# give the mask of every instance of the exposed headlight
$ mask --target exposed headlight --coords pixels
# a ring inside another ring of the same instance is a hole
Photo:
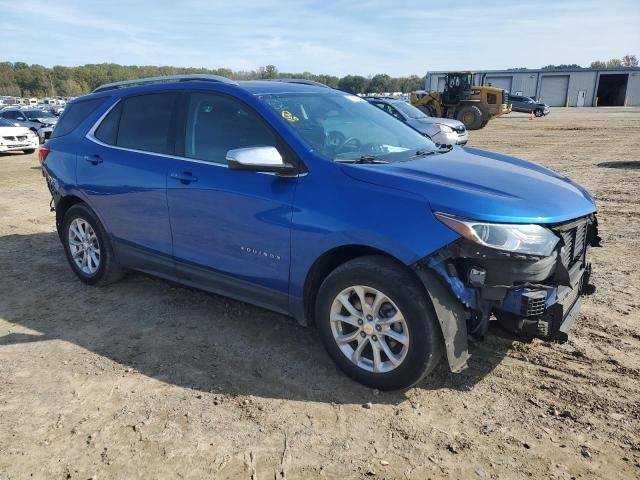
[[[29,130],[26,135],[28,136],[26,137],[34,137],[36,136],[36,132],[35,134],[32,130]]]
[[[531,224],[505,224],[489,223],[458,218],[447,214],[435,212],[436,218],[465,238],[481,245],[491,248],[512,252],[543,256],[549,256],[552,252],[560,239],[552,231],[539,225]]]
[[[454,130],[450,127],[446,125],[440,124],[434,124],[435,127],[442,131],[446,133],[450,133]]]

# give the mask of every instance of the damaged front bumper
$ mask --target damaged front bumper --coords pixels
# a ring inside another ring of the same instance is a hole
[[[579,310],[583,296],[595,290],[590,284],[591,268],[589,261],[591,247],[600,246],[595,214],[572,221],[548,227],[561,239],[551,255],[544,257],[508,252],[484,247],[462,238],[412,266],[425,285],[441,325],[451,369],[457,371],[465,367],[468,358],[467,337],[482,338],[488,330],[490,320],[495,319],[506,329],[524,338],[535,337],[564,343]]]

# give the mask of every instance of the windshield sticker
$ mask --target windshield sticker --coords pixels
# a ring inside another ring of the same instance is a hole
[[[345,95],[344,98],[353,102],[364,102],[366,101],[357,96],[353,95]]]
[[[299,121],[299,118],[294,115],[290,112],[286,110],[285,110],[281,112],[281,116],[286,120],[292,123]]]

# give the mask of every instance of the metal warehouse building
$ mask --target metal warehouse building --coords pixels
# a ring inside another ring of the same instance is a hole
[[[490,70],[476,72],[474,85],[492,85],[508,90],[511,94],[535,97],[551,106],[575,106],[579,107],[604,106],[640,106],[640,68],[636,67],[614,69],[587,69],[547,70]],[[443,91],[445,72],[429,72],[426,77],[425,89]]]

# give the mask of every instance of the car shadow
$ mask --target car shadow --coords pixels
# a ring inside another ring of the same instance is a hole
[[[406,400],[405,391],[390,392],[374,397],[374,391],[351,380],[340,372],[325,352],[312,328],[301,327],[293,319],[246,304],[134,272],[119,282],[105,287],[91,287],[80,282],[71,271],[55,232],[23,235],[7,235],[0,238],[0,317],[15,325],[8,334],[0,337],[0,346],[59,340],[72,343],[149,377],[171,384],[205,392],[350,404],[371,401],[396,404]],[[461,373],[452,375],[444,361],[417,388],[468,390],[494,369],[510,348],[512,342],[491,336],[489,342],[479,347],[472,345],[470,367]]]

